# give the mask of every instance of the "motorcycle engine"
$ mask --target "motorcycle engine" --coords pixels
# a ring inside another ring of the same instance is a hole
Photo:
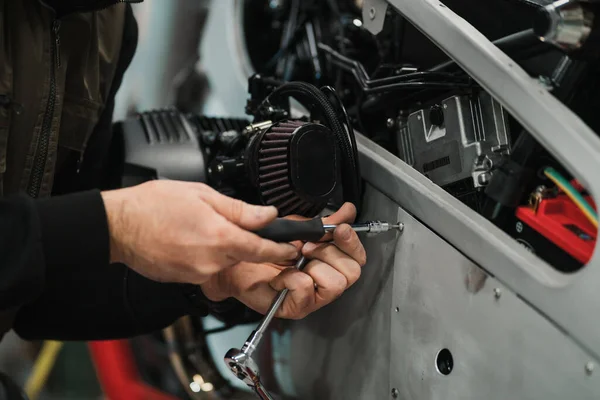
[[[333,102],[328,99],[325,92],[311,85],[300,83],[274,84],[257,76],[250,79],[251,97],[248,110],[255,120],[212,118],[195,115],[185,115],[174,109],[145,112],[117,124],[115,128],[123,143],[123,169],[121,186],[129,186],[153,179],[170,179],[206,183],[225,194],[251,203],[276,206],[281,216],[298,215],[309,217],[317,215],[335,198],[359,203],[359,182],[353,129],[341,124]],[[302,97],[310,114],[299,118],[291,118],[290,96]]]

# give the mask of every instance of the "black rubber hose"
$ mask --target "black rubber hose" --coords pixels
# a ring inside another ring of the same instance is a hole
[[[371,79],[367,73],[363,65],[359,62],[344,56],[337,52],[327,45],[320,43],[318,48],[330,57],[329,62],[340,69],[352,74],[364,94],[373,94],[390,92],[400,90],[419,90],[424,88],[443,89],[468,88],[475,86],[466,76],[460,76],[443,72],[434,72],[426,71],[410,73],[402,75],[376,79]]]
[[[346,109],[341,99],[337,93],[332,87],[328,86],[321,87],[322,92],[331,94],[335,99],[341,115],[345,122],[347,127],[347,134],[350,141],[355,167],[358,177],[358,190],[362,195],[362,179],[360,175],[360,167],[359,160],[358,149],[356,141],[355,132]]]
[[[342,181],[344,200],[352,202],[359,210],[361,205],[360,188],[360,172],[358,168],[358,161],[354,156],[353,148],[348,135],[340,121],[331,103],[323,92],[313,85],[303,82],[291,82],[281,85],[276,89],[264,100],[263,105],[270,104],[287,104],[282,101],[293,97],[310,110],[316,106],[321,111],[326,122],[329,127],[333,132],[338,142],[341,151],[342,159]]]

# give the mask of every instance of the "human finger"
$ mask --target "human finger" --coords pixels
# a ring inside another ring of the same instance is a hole
[[[342,251],[357,261],[360,266],[364,266],[366,264],[367,258],[365,249],[357,233],[347,224],[342,224],[336,228],[333,234],[333,243]]]
[[[345,253],[333,244],[316,245],[312,243],[308,243],[303,250],[305,256],[323,263],[340,274],[344,277],[343,291],[352,285],[360,278],[361,272],[361,267],[358,261],[353,258],[349,255]],[[316,283],[320,285],[320,281]]]
[[[353,223],[356,217],[356,207],[351,203],[348,202],[344,204],[333,214],[323,218],[323,224],[332,224]]]
[[[316,299],[316,307],[318,308],[322,307],[338,298],[350,286],[347,277],[341,272],[332,266],[320,260],[312,260],[306,267],[303,272],[310,276],[314,282],[314,288]]]
[[[351,203],[346,203],[333,214],[322,219],[324,224],[338,225],[343,224],[349,224],[354,222],[356,218],[356,207]],[[331,233],[327,233],[320,241],[331,241],[332,237]]]
[[[303,318],[316,309],[316,302],[315,283],[311,277],[307,274],[294,268],[288,268],[283,271],[270,282],[270,286],[275,290],[279,292],[287,288],[289,291],[280,309],[277,313],[277,317],[289,319],[299,319]]]
[[[276,208],[272,206],[260,206],[252,205],[243,201],[226,196],[214,190],[205,189],[199,192],[202,199],[207,203],[218,213],[231,222],[247,230],[257,230],[263,228],[273,221],[277,218],[278,212]]]

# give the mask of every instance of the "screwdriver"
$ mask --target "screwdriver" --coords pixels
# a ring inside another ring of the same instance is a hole
[[[289,242],[297,240],[313,242],[318,241],[327,233],[334,231],[339,225],[331,224],[323,224],[321,217],[309,220],[299,221],[279,218],[266,227],[255,232],[255,233],[263,238],[277,242]],[[350,226],[355,232],[378,233],[383,233],[392,230],[397,230],[402,231],[405,226],[401,223],[395,224],[383,221],[370,221],[368,222],[352,224]]]

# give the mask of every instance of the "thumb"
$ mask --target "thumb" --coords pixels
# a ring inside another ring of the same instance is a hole
[[[357,211],[355,206],[351,203],[347,202],[338,210],[333,214],[327,217],[323,218],[323,224],[335,224],[337,225],[345,223],[350,224],[354,222],[356,217],[356,213]]]
[[[235,224],[246,230],[257,230],[263,228],[276,219],[278,215],[278,211],[275,207],[269,206],[260,206],[252,205],[237,199],[226,196],[214,190],[202,191],[200,197],[214,209],[218,213],[234,224]]]

